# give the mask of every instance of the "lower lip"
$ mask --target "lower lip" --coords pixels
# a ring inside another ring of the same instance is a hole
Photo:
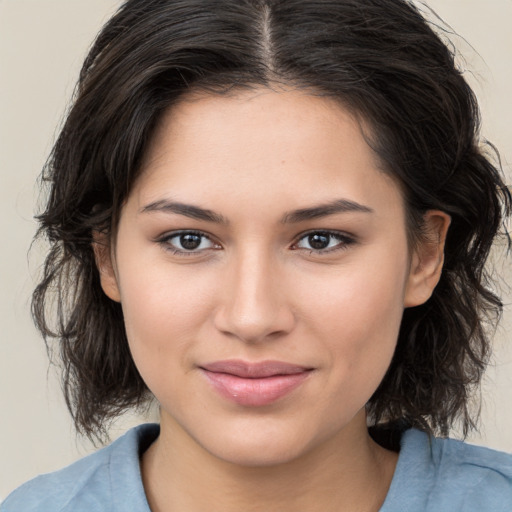
[[[244,378],[229,374],[214,372],[203,370],[204,374],[217,392],[223,397],[240,405],[256,407],[270,404],[289,394],[308,378],[310,371],[306,371],[295,374],[287,375],[279,375],[262,378]]]

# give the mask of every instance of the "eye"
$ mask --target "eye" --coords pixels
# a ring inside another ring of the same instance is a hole
[[[221,247],[212,241],[208,236],[201,232],[185,231],[167,235],[159,240],[157,240],[169,250],[176,254],[185,254],[198,253],[210,249],[218,249]]]
[[[313,252],[329,252],[344,249],[355,242],[354,239],[342,233],[325,231],[316,231],[314,232],[310,232],[302,236],[294,246],[294,248],[303,249]]]

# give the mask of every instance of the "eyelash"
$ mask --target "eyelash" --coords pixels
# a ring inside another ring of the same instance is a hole
[[[343,250],[357,241],[353,237],[341,232],[325,230],[314,230],[301,234],[291,246],[291,250],[306,250],[309,254],[322,255],[328,254]],[[156,240],[165,249],[175,255],[187,257],[196,255],[211,249],[217,250],[221,248],[220,244],[215,243],[210,236],[200,231],[178,231],[166,235]],[[329,245],[333,239],[339,242],[332,247],[320,248],[320,249],[300,247],[300,242],[312,236],[327,237]],[[188,250],[184,248],[180,249],[174,246],[170,241],[176,238],[180,238],[187,235],[201,237],[201,240],[198,248]],[[211,247],[202,248],[197,251],[206,239],[211,243]]]
[[[186,230],[188,231],[179,231],[168,234],[158,239],[157,242],[166,250],[175,255],[188,257],[196,255],[206,250],[211,249],[219,250],[220,245],[215,242],[206,234],[203,232]],[[174,246],[170,241],[175,238],[180,238],[189,235],[201,237],[200,246],[205,239],[212,243],[212,247],[204,248],[197,250],[180,249]]]
[[[356,241],[354,237],[338,231],[320,230],[315,230],[300,234],[297,240],[292,246],[292,249],[297,250],[304,250],[311,254],[322,256],[328,254],[339,251],[346,250],[348,246],[353,245]],[[321,249],[297,247],[301,241],[313,236],[321,236],[329,238],[329,244],[334,239],[339,242],[334,246]]]

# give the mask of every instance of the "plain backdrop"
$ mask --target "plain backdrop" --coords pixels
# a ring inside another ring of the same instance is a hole
[[[55,369],[49,367],[43,343],[32,325],[29,313],[29,298],[41,259],[37,248],[27,256],[36,225],[33,219],[38,199],[36,180],[48,154],[72,92],[78,71],[87,49],[100,28],[121,2],[114,0],[0,0],[0,316],[1,322],[0,357],[0,499],[22,482],[38,474],[60,468],[92,450],[91,445],[76,437],[62,399]],[[451,38],[461,53],[467,77],[477,93],[483,113],[483,134],[500,149],[508,182],[512,183],[512,105],[510,84],[512,80],[512,0],[431,0],[427,3],[460,35]],[[469,438],[472,442],[512,452],[511,406],[512,364],[512,311],[509,304],[495,342],[494,365],[489,369],[484,384],[481,432]],[[121,420],[112,429],[112,438],[118,437],[128,426],[147,419],[131,415]],[[499,269],[512,286],[511,259]],[[508,292],[504,300],[510,304],[512,296]]]

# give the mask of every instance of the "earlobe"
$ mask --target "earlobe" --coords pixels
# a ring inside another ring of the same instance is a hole
[[[451,219],[449,215],[444,212],[437,210],[428,210],[424,216],[424,226],[422,238],[417,244],[411,256],[411,262],[407,284],[404,297],[404,307],[412,307],[420,305],[424,303],[429,299],[440,279],[443,267],[444,259],[444,248],[447,234]]]
[[[96,265],[99,271],[101,286],[105,294],[114,301],[120,302],[121,300],[115,269],[115,264],[111,249],[110,241],[106,235],[96,231],[93,235],[94,240],[92,244]]]

